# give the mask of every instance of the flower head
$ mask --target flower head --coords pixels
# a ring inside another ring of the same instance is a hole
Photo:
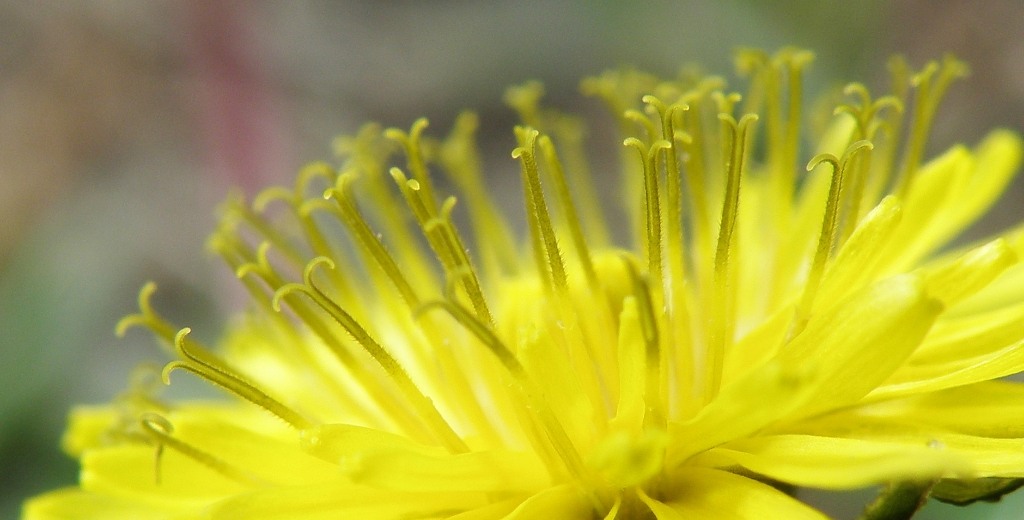
[[[1024,474],[1024,386],[996,379],[1024,369],[1024,269],[1017,264],[1024,240],[1018,230],[977,245],[950,249],[947,244],[1001,194],[1021,159],[1021,140],[1009,131],[995,131],[973,149],[957,146],[929,161],[924,159],[929,127],[944,91],[966,68],[949,58],[912,74],[901,60],[892,61],[893,93],[878,98],[856,82],[818,127],[805,125],[802,76],[812,54],[788,48],[774,55],[744,49],[736,61],[750,85],[742,97],[717,76],[686,75],[668,82],[637,72],[611,72],[583,81],[582,90],[608,104],[622,134],[620,208],[602,207],[589,171],[610,168],[587,163],[579,120],[539,106],[542,89],[533,83],[509,89],[506,99],[523,120],[512,156],[520,164],[527,235],[521,244],[485,187],[474,138],[476,116],[464,113],[444,140],[428,138],[424,119],[405,131],[366,125],[358,135],[338,140],[338,164],[314,163],[301,171],[293,188],[268,188],[250,205],[232,198],[210,243],[251,293],[251,307],[212,349],[165,320],[148,304],[153,285],[142,289],[139,314],[127,317],[118,329],[144,324],[162,340],[173,359],[161,372],[142,370],[135,384],[111,405],[75,409],[64,447],[83,463],[80,486],[37,497],[27,504],[25,518],[552,518],[818,518],[823,515],[785,492],[793,486],[842,490],[891,482],[952,501],[997,496]],[[227,391],[224,402],[166,401],[152,390],[158,373],[166,383],[189,372]],[[617,225],[633,236],[626,246],[611,239]]]

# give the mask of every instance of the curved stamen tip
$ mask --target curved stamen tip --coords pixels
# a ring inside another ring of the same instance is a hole
[[[334,270],[336,266],[335,262],[331,259],[325,256],[317,256],[308,262],[303,271],[303,279],[307,285],[312,286],[312,277],[318,268],[323,265],[329,270]]]
[[[845,164],[857,153],[863,150],[870,150],[874,148],[873,143],[867,140],[859,140],[849,145],[844,153],[842,159],[843,164]]]
[[[175,369],[184,368],[187,366],[185,363],[179,360],[175,360],[168,363],[161,369],[160,376],[162,382],[165,386],[169,386],[171,384],[170,375]]]
[[[334,207],[328,203],[326,199],[311,199],[303,201],[301,205],[299,206],[298,211],[299,216],[303,218],[309,218],[315,211],[320,210],[331,211]],[[333,188],[329,188],[329,190],[333,190]]]
[[[235,270],[235,277],[240,280],[245,278],[251,274],[255,274],[259,277],[263,272],[261,266],[254,262],[248,262],[241,265]]]
[[[747,113],[742,116],[738,124],[740,131],[745,131],[748,126],[759,120],[759,115],[752,113]]]
[[[314,297],[311,289],[307,286],[303,284],[294,282],[283,285],[276,290],[271,300],[272,308],[277,312],[282,312],[281,300],[286,297],[296,292],[304,294],[311,297]]]
[[[425,117],[421,117],[414,121],[411,127],[410,134],[413,139],[416,141],[429,125],[429,120]]]
[[[253,209],[259,213],[263,213],[271,203],[278,201],[282,201],[290,206],[294,207],[297,200],[296,194],[292,191],[281,186],[273,186],[262,191],[257,195],[252,204]]]
[[[516,126],[514,129],[515,136],[519,142],[520,146],[513,150],[513,157],[518,158],[523,154],[528,152],[531,153],[537,139],[540,134],[538,130],[528,126]],[[523,150],[517,156],[517,150],[521,149]]]
[[[268,241],[264,241],[257,247],[256,260],[244,263],[235,270],[235,275],[237,279],[242,279],[251,274],[255,274],[262,278],[266,278],[269,273],[274,272],[270,266],[268,254],[272,244]]]
[[[186,338],[191,332],[191,328],[187,327],[183,327],[175,334],[173,342],[177,351],[184,357],[190,357],[186,349]]]
[[[866,106],[870,104],[870,95],[866,86],[858,82],[854,82],[846,85],[843,89],[843,95],[855,96],[859,98],[863,106]]]
[[[300,169],[296,182],[296,193],[303,193],[309,186],[313,180],[320,178],[328,182],[332,182],[337,174],[334,168],[326,162],[322,161],[316,161],[306,165]]]
[[[138,298],[138,305],[141,311],[147,315],[153,313],[151,302],[151,298],[157,289],[156,283],[152,281],[148,281],[140,290]]]
[[[839,160],[835,155],[825,152],[827,153],[821,153],[813,157],[807,164],[806,169],[809,172],[813,170],[823,163],[828,163],[832,165],[834,169],[838,170],[839,166]]]
[[[648,151],[648,158],[649,160],[655,157],[657,153],[663,150],[669,150],[672,148],[672,144],[668,141],[663,139],[659,139],[652,144]]]
[[[454,196],[448,196],[442,204],[441,211],[442,219],[449,220],[454,209],[457,203],[457,198]]]
[[[122,317],[115,326],[115,333],[118,338],[124,338],[128,330],[134,327],[144,327],[148,325],[148,320],[144,315],[138,314],[133,314]]]
[[[657,111],[658,114],[663,114],[667,108],[664,102],[655,96],[649,94],[642,96],[641,101],[645,104],[649,106],[648,109],[652,108]]]
[[[152,295],[156,292],[157,288],[156,282],[151,281],[147,281],[140,290],[138,295],[137,302],[140,312],[123,317],[115,326],[115,335],[120,338],[124,337],[128,329],[137,326],[148,326],[155,320],[156,316],[151,303]]]

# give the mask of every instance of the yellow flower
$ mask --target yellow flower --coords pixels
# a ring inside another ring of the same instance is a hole
[[[169,402],[154,395],[155,371],[142,370],[133,387],[109,406],[78,408],[72,414],[64,448],[82,462],[80,486],[35,497],[25,506],[25,518],[274,519],[384,518],[529,519],[822,518],[822,514],[792,496],[793,486],[839,490],[891,483],[898,489],[960,502],[1002,494],[1024,476],[1024,385],[996,380],[1024,369],[1024,234],[1017,230],[978,245],[952,249],[945,246],[1001,194],[1021,159],[1021,139],[1010,131],[995,131],[973,149],[957,146],[925,163],[923,156],[936,106],[964,65],[950,58],[911,74],[901,60],[892,61],[893,94],[874,98],[862,84],[850,84],[835,112],[804,126],[802,75],[811,53],[786,48],[773,56],[747,49],[738,53],[737,65],[750,84],[742,98],[719,77],[688,74],[667,82],[636,72],[612,72],[583,81],[582,89],[608,104],[622,134],[621,186],[610,198],[590,175],[580,122],[567,115],[538,107],[542,88],[532,83],[508,90],[507,101],[522,116],[513,155],[521,168],[528,241],[521,246],[493,200],[507,195],[484,188],[473,114],[463,114],[443,141],[427,138],[423,119],[406,132],[367,125],[357,136],[339,140],[339,167],[317,162],[303,170],[293,188],[270,188],[249,205],[232,199],[211,242],[253,296],[251,308],[212,350],[164,320],[148,304],[153,286],[142,289],[140,314],[126,318],[118,329],[141,323],[163,340],[174,359],[162,371],[163,382],[191,371],[234,397],[222,402]],[[905,507],[894,492],[879,507]],[[628,247],[610,237],[629,233]]]

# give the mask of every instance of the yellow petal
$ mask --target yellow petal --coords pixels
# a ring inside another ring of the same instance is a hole
[[[867,398],[871,400],[890,398],[912,394],[928,392],[990,380],[1024,371],[1024,339],[996,351],[972,357],[966,357],[948,362],[905,367],[897,372],[883,385],[873,390]]]
[[[66,453],[76,458],[81,456],[87,449],[101,446],[105,441],[111,428],[117,424],[119,417],[117,410],[111,406],[80,406],[73,409],[69,415],[67,430],[62,439],[62,447]]]
[[[721,393],[695,417],[686,423],[671,423],[669,429],[669,443],[665,466],[672,468],[681,463],[694,454],[732,439],[754,433],[774,421],[802,407],[812,398],[819,385],[814,383],[815,369],[806,365],[786,364],[773,360],[723,389]],[[750,406],[755,398],[758,406]]]
[[[958,204],[962,193],[957,190],[965,184],[965,180],[974,167],[973,155],[963,146],[955,146],[923,165],[914,178],[913,187],[902,202],[904,211],[899,228],[885,254],[888,272],[900,272],[911,266],[940,245],[948,229],[946,223],[952,207]],[[936,236],[941,229],[943,238]]]
[[[777,354],[779,348],[783,343],[792,321],[794,312],[794,305],[788,305],[781,308],[747,333],[725,352],[725,360],[722,379],[724,386],[741,378],[762,365]]]
[[[1024,383],[1004,381],[988,381],[900,399],[881,402],[862,408],[861,413],[876,417],[886,417],[903,421],[928,425],[955,432],[994,438],[1024,438]]]
[[[922,269],[928,294],[948,307],[958,302],[982,289],[1009,267],[1017,262],[1018,258],[1004,239],[998,239],[969,251],[951,260],[935,265],[928,265]]]
[[[212,510],[209,518],[213,520],[335,520],[341,518],[444,518],[462,512],[479,508],[488,503],[482,494],[433,492],[429,493],[416,493],[383,491],[360,486],[317,485],[273,488],[267,490],[238,495],[217,504]]]
[[[817,373],[818,388],[812,401],[797,413],[805,416],[824,410],[843,406],[858,400],[888,378],[918,346],[943,307],[925,295],[920,278],[905,275],[882,280],[843,301],[816,317],[812,317],[803,333],[781,349],[778,359],[787,365],[805,366],[812,362]]]
[[[516,498],[484,506],[448,517],[446,520],[500,520],[504,518],[514,510],[522,502],[522,498]]]
[[[909,361],[912,364],[947,363],[994,352],[1018,341],[1024,328],[1024,304],[1019,304],[956,319],[948,319],[945,315],[938,321]]]
[[[997,130],[990,133],[971,154],[958,147],[925,165],[920,172],[911,195],[915,202],[907,201],[908,215],[913,212],[919,220],[916,224],[907,227],[896,265],[903,266],[911,265],[917,259],[945,243],[959,233],[986,211],[1004,190],[1016,172],[1021,160],[1022,148],[1021,137],[1007,130]],[[925,189],[919,192],[928,183],[938,185],[935,192]]]
[[[584,496],[576,489],[571,486],[565,485],[544,490],[525,500],[508,515],[503,520],[532,520],[544,518],[571,520],[577,519],[582,520],[589,520],[593,518],[593,509],[587,502]]]
[[[956,203],[951,205],[948,212],[935,223],[939,229],[935,232],[943,241],[954,236],[980,216],[998,199],[1014,176],[1021,163],[1022,153],[1022,139],[1016,132],[1003,129],[991,131],[974,150],[974,168],[962,189],[956,191],[957,196]]]
[[[410,491],[494,491],[513,490],[532,491],[547,484],[547,474],[541,462],[534,455],[503,450],[478,451],[453,455],[439,448],[420,445],[406,438],[372,429],[346,425],[324,425],[303,432],[303,446],[317,456],[337,463],[336,471],[350,477],[354,482],[377,488]]]
[[[770,486],[754,480],[727,472],[706,468],[687,468],[672,478],[666,497],[659,497],[659,501],[681,515],[675,518],[742,519],[757,520],[771,518],[794,520],[825,520],[826,516],[797,500]],[[655,506],[664,515],[669,515],[659,506]],[[649,498],[646,502],[650,507],[653,502]],[[658,518],[674,518],[670,516],[659,516]]]
[[[924,480],[946,476],[954,476],[969,469],[965,461],[949,453],[924,446],[910,446],[884,442],[803,435],[773,435],[731,442],[692,459],[694,465],[725,466],[740,465],[754,472],[780,481],[807,487],[830,489],[850,489],[899,480]]]
[[[140,503],[145,503],[155,507],[172,507],[176,504],[196,507],[245,490],[246,486],[227,477],[193,459],[169,449],[165,449],[158,463],[155,456],[155,448],[143,445],[126,445],[116,447],[90,450],[81,459],[82,469],[80,479],[82,490],[113,497],[132,498]]]
[[[945,453],[965,462],[969,470],[960,476],[971,478],[986,477],[1024,477],[1024,438],[996,438],[945,431],[926,424],[913,423],[899,417],[876,417],[869,415],[871,406],[863,412],[855,410],[822,417],[791,426],[788,430],[821,436],[863,440],[900,445],[908,449],[919,449],[923,446]],[[976,414],[962,418],[967,422]]]
[[[294,442],[286,442],[253,430],[222,422],[210,417],[199,417],[189,414],[185,408],[171,415],[170,419],[174,427],[173,436],[223,460],[227,463],[264,481],[286,485],[303,485],[339,479],[339,474],[337,467],[305,452],[300,448],[298,435],[294,433]]]
[[[100,495],[73,488],[66,488],[35,497],[25,503],[22,513],[22,520],[75,520],[92,519],[115,520],[135,520],[139,519],[166,520],[185,518],[182,514],[184,504],[176,504],[172,502],[160,507],[144,501]]]
[[[990,284],[982,290],[949,309],[948,315],[952,317],[961,318],[1014,306],[1020,303],[1020,296],[1024,290],[1024,264],[1019,263],[1005,270],[999,277],[996,283]],[[1006,241],[1018,258],[1024,258],[1024,225],[1018,225],[1012,230],[1002,234],[1002,238]]]
[[[616,414],[612,422],[612,428],[635,432],[640,430],[643,422],[645,408],[644,393],[646,372],[645,367],[645,346],[641,330],[635,297],[626,297],[623,301],[617,347],[619,371],[619,391]]]

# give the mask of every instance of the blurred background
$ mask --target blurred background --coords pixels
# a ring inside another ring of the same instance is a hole
[[[238,307],[230,273],[203,248],[218,203],[233,185],[250,194],[267,185],[288,182],[304,162],[330,157],[330,140],[371,120],[406,128],[420,114],[431,118],[433,131],[443,134],[458,111],[468,107],[480,113],[491,162],[501,165],[513,146],[511,113],[500,101],[506,86],[534,78],[545,82],[549,103],[568,109],[581,102],[576,90],[580,77],[620,65],[633,65],[669,75],[687,62],[702,62],[708,70],[732,75],[731,51],[739,45],[774,49],[792,43],[818,52],[810,81],[829,87],[859,79],[878,89],[886,85],[885,58],[903,52],[915,66],[950,51],[971,64],[972,76],[952,87],[932,137],[935,151],[955,141],[975,142],[992,126],[1024,127],[1024,6],[1019,0],[785,1],[732,0],[699,2],[543,1],[301,1],[111,0],[35,1],[0,0],[0,453],[0,518],[15,518],[23,497],[75,481],[77,468],[58,448],[67,410],[75,403],[104,402],[121,390],[134,364],[161,356],[145,333],[115,339],[112,327],[122,315],[134,311],[137,291],[147,279],[158,282],[157,305],[170,316],[214,336],[228,313]],[[1013,495],[1007,504],[975,506],[963,512],[939,505],[928,507],[918,518],[1017,518],[1024,501]],[[854,496],[814,496],[840,517],[854,517],[872,493]],[[974,234],[1021,219],[1018,188]]]

